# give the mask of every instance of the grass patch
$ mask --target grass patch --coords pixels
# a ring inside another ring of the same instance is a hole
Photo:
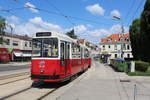
[[[130,76],[150,76],[150,71],[145,72],[141,72],[138,71],[134,72],[128,72],[127,74]]]

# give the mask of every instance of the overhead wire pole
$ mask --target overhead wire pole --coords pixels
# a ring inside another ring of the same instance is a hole
[[[121,22],[121,33],[123,37],[124,32],[124,28],[122,19],[119,17],[115,16],[114,15],[112,19],[115,20],[120,20]],[[124,59],[124,55],[123,57],[124,54],[123,49],[123,44],[125,43],[121,44],[121,52],[120,57]],[[121,42],[123,42],[122,40]]]

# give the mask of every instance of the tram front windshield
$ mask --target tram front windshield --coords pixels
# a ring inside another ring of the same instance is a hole
[[[50,57],[55,58],[53,57],[58,57],[58,39],[56,38],[35,38],[37,39],[33,39],[32,42],[32,49],[33,47],[32,52],[32,57]]]

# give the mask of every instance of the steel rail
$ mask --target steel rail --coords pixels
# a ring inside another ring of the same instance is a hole
[[[22,73],[18,73],[6,75],[0,76],[0,80],[3,80],[11,78],[17,77],[25,75],[29,75],[31,73],[29,72],[20,72]]]

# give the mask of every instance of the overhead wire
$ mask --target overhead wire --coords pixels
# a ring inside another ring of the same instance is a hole
[[[131,16],[131,21],[135,19],[134,18],[140,8],[140,7],[142,4],[143,0],[141,0],[141,1],[137,7],[134,13],[133,14],[132,18]],[[130,20],[127,25],[129,26],[130,22]]]
[[[132,0],[131,4],[125,16],[126,22],[128,18],[132,9],[133,9],[135,2],[136,1]]]
[[[55,9],[63,16],[64,16],[64,17],[71,25],[75,26],[75,23],[71,21],[68,17],[69,16],[64,15],[60,9],[59,9],[53,4],[48,0],[47,0],[50,5]]]
[[[38,10],[44,12],[55,15],[60,16],[66,17],[67,18],[71,18],[76,20],[80,20],[85,22],[89,22],[97,24],[101,25],[99,24],[106,25],[111,25],[107,23],[104,23],[92,20],[79,17],[72,16],[64,15],[61,14],[56,12],[44,9],[42,9],[38,7],[33,7],[27,6],[29,7],[24,7],[9,9],[3,9],[4,10],[8,11],[6,10],[10,11],[9,12],[17,10],[21,10],[26,8],[30,8]],[[1,9],[1,10],[2,10],[2,9]]]

